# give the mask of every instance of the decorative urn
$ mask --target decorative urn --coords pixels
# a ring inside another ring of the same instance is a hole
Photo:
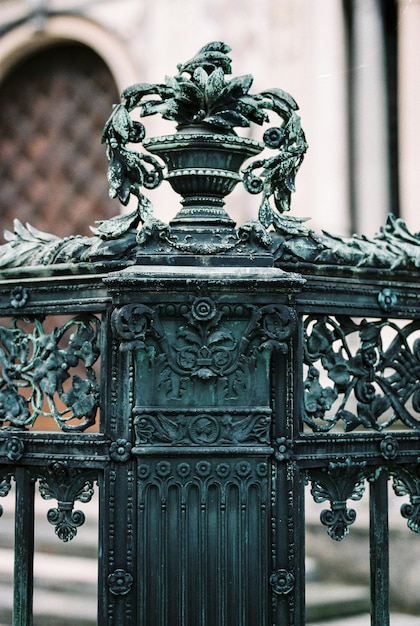
[[[294,179],[307,147],[294,99],[281,89],[269,89],[255,95],[249,92],[254,78],[248,75],[226,79],[231,72],[230,48],[222,42],[212,42],[201,48],[193,58],[178,67],[178,73],[173,77],[167,77],[164,84],[139,83],[124,90],[121,103],[115,107],[104,129],[103,140],[106,144],[109,163],[108,176],[111,197],[118,197],[122,205],[127,205],[132,195],[138,198],[136,211],[99,225],[95,233],[105,239],[142,224],[138,234],[139,262],[162,262],[196,264],[211,264],[218,255],[229,255],[230,263],[251,264],[258,257],[261,264],[273,264],[269,251],[271,239],[265,230],[278,221],[282,212],[289,209],[291,192],[294,188]],[[225,210],[225,198],[234,188],[241,181],[249,193],[262,195],[258,218],[236,229],[235,223]],[[182,207],[170,224],[164,224],[153,216],[152,205],[142,190],[156,188],[165,178],[182,198]],[[131,117],[134,111],[142,118],[159,113],[164,119],[174,121],[177,125],[175,134],[145,139],[145,126]],[[269,122],[267,111],[271,111],[281,118],[281,125],[265,130],[262,142],[238,135],[235,128],[248,128],[253,123],[261,126]],[[260,154],[265,147],[276,151],[275,155],[265,159],[259,158],[241,169],[247,160]],[[146,152],[132,150],[129,145],[140,142]]]
[[[232,228],[235,224],[224,209],[224,199],[241,180],[240,169],[245,160],[261,152],[263,145],[257,141],[239,137],[234,134],[222,134],[205,127],[201,128],[190,127],[178,129],[178,134],[145,140],[143,144],[150,152],[161,157],[167,166],[166,178],[176,192],[182,196],[182,209],[173,220],[173,224],[188,224],[202,227],[206,225],[210,228],[225,226]]]

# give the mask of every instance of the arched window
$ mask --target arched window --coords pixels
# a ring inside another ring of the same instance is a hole
[[[118,203],[109,199],[106,175],[107,164],[104,147],[100,142],[102,128],[112,109],[112,104],[118,101],[118,92],[110,71],[100,57],[88,47],[74,43],[66,43],[45,48],[26,58],[9,73],[0,86],[0,235],[6,229],[11,229],[15,216],[23,223],[28,222],[39,230],[53,233],[62,237],[75,234],[90,234],[89,226],[97,220],[110,217],[118,212]]]

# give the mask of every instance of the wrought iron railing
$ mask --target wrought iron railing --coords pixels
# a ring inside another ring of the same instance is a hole
[[[372,625],[389,625],[389,581],[387,515],[387,487],[390,480],[397,496],[409,496],[400,509],[411,531],[419,532],[420,506],[419,442],[420,409],[419,290],[417,279],[420,239],[393,217],[377,236],[344,238],[314,232],[301,220],[283,215],[289,206],[294,177],[307,147],[293,98],[277,89],[250,96],[251,76],[227,80],[230,70],[229,47],[217,42],[206,46],[165,85],[137,85],[125,91],[105,128],[111,193],[126,204],[133,195],[139,200],[136,210],[97,225],[93,236],[59,239],[18,223],[0,250],[0,422],[0,495],[6,497],[14,480],[16,484],[16,517],[14,626],[32,625],[34,491],[55,502],[47,516],[60,540],[71,541],[83,530],[84,514],[74,506],[89,501],[95,488],[99,490],[99,578],[98,625],[305,625],[305,486],[309,481],[314,501],[328,503],[320,518],[332,540],[342,541],[358,521],[350,504],[370,488]],[[241,180],[249,192],[261,194],[259,218],[237,229],[224,209],[224,198]],[[183,208],[169,226],[156,219],[142,190],[155,188],[165,177],[183,197]],[[176,134],[146,141],[143,124],[130,118],[134,107],[144,116],[158,111],[179,124]],[[265,130],[263,143],[237,136],[232,128],[267,122],[267,110],[280,116],[280,125]],[[240,167],[244,161],[266,148],[275,154]],[[129,145],[137,141],[152,152],[134,152]]]

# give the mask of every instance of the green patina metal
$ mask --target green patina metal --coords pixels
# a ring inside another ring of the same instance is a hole
[[[344,238],[311,230],[302,220],[287,215],[295,179],[307,146],[292,96],[276,88],[252,95],[250,75],[232,79],[228,45],[213,41],[161,85],[138,84],[125,90],[106,124],[103,137],[109,160],[110,193],[124,204],[136,197],[136,209],[94,226],[92,236],[61,239],[17,222],[0,251],[0,496],[7,497],[14,479],[17,505],[14,626],[32,625],[33,504],[35,483],[42,497],[58,501],[47,516],[60,540],[69,541],[83,530],[84,515],[74,504],[90,501],[97,482],[100,496],[100,532],[98,624],[132,626],[305,625],[304,487],[309,481],[314,501],[329,503],[320,516],[332,540],[344,540],[357,516],[348,501],[361,499],[369,482],[371,498],[372,625],[389,625],[389,589],[386,487],[390,479],[397,495],[409,497],[400,510],[410,529],[419,532],[420,342],[418,267],[420,256],[420,236],[410,233],[402,220],[391,217],[377,236]],[[224,199],[239,182],[251,193],[260,195],[258,218],[237,227],[224,208]],[[156,218],[146,193],[167,180],[182,197],[181,210],[168,225]],[[144,125],[132,113],[142,118],[157,113],[177,124],[176,133],[147,139]],[[262,142],[239,135],[235,130],[254,123],[263,127]]]

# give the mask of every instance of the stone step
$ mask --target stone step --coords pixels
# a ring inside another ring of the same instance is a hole
[[[370,626],[371,623],[370,618],[370,614],[362,614],[364,615],[354,616],[350,618],[336,619],[326,621],[323,619],[320,621],[310,623],[314,625],[323,626]],[[390,618],[390,622],[391,626],[420,626],[420,617],[412,616],[399,613],[391,613]]]
[[[70,594],[83,594],[96,596],[97,590],[97,562],[93,559],[77,557],[64,557],[60,555],[51,554],[37,553],[34,560],[34,588],[47,589],[54,591],[65,591]],[[9,550],[0,549],[0,582],[4,584],[9,583],[13,578],[13,552]]]
[[[308,622],[323,621],[332,618],[352,616],[369,611],[370,607],[370,592],[368,588],[364,586],[347,585],[318,582],[312,582],[307,584],[306,595],[306,614]]]
[[[96,596],[82,595],[71,598],[67,593],[47,590],[35,590],[33,607],[34,626],[97,626],[97,607]],[[9,587],[0,584],[0,620],[6,624],[12,624],[12,598]]]
[[[89,559],[53,557],[49,554],[37,558],[39,570],[35,566],[34,621],[35,626],[96,626],[96,562]],[[307,624],[330,626],[370,626],[369,607],[369,590],[363,587],[344,585],[332,585],[328,583],[310,582],[307,586]],[[12,613],[13,591],[11,586],[12,572],[4,566],[3,554],[0,552],[0,625],[12,623]],[[420,617],[393,614],[390,626],[420,626]]]
[[[34,626],[91,626],[97,626],[97,562],[93,559],[77,557],[66,557],[54,554],[37,553],[34,562]],[[12,624],[13,588],[11,583],[13,579],[13,551],[0,548],[0,622]]]

